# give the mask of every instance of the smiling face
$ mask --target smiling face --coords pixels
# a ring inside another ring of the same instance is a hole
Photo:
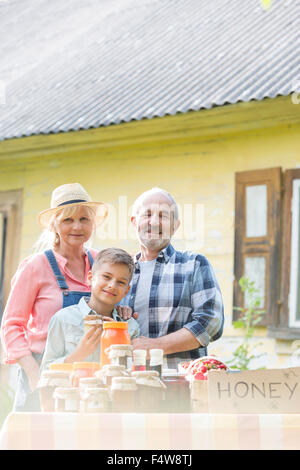
[[[75,246],[82,245],[90,239],[94,226],[94,222],[91,211],[82,205],[75,208],[67,208],[54,220],[53,229],[59,238],[59,243],[62,245]]]
[[[130,288],[129,284],[131,279],[131,274],[127,264],[103,262],[94,273],[90,272],[89,271],[88,278],[91,283],[91,304],[95,310],[99,309],[101,314],[101,306],[111,306],[111,308],[121,300],[128,292]]]
[[[157,193],[144,199],[140,206],[136,216],[132,218],[132,222],[136,229],[137,235],[141,244],[147,248],[154,250],[159,250],[166,246],[169,243],[172,236],[179,226],[179,221],[175,220],[174,209],[171,202],[167,197],[160,193]]]

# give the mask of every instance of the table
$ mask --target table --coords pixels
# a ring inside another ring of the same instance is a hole
[[[203,450],[300,450],[300,414],[195,414],[124,414],[102,413],[96,414],[74,413],[11,413],[7,416],[0,433],[0,450],[92,450],[96,449],[113,450]]]

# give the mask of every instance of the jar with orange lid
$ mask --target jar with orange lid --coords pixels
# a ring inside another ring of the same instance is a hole
[[[114,344],[130,344],[130,336],[128,330],[128,322],[111,321],[113,322],[103,322],[103,331],[101,337],[101,361],[100,363],[102,368],[106,364],[110,364],[110,360],[106,350],[109,351],[109,347]]]
[[[63,362],[65,363],[51,363],[49,366],[49,370],[53,370],[60,371],[70,372],[70,374],[73,370],[73,363],[67,363]]]
[[[95,372],[96,371],[100,369],[100,367],[99,363],[95,362],[74,362],[73,365],[73,371],[71,375],[72,381],[72,386],[75,387],[79,387],[79,381],[82,377],[83,378],[93,377]]]

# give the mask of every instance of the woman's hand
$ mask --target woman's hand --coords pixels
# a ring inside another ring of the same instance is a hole
[[[115,307],[119,316],[125,321],[129,320],[132,316],[135,319],[139,318],[138,317],[138,313],[136,312],[132,313],[132,311],[131,307],[127,306],[117,306]]]
[[[37,387],[40,376],[40,368],[38,363],[31,354],[23,357],[18,360],[18,362],[24,370],[27,376],[29,384],[30,390],[33,392]]]

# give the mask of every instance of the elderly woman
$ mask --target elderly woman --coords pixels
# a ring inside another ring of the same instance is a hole
[[[81,297],[90,295],[90,288],[87,277],[97,251],[86,249],[85,245],[90,239],[94,229],[104,221],[107,215],[107,209],[104,203],[91,201],[90,197],[79,183],[61,185],[52,192],[51,209],[45,210],[39,214],[39,222],[52,236],[52,249],[32,255],[22,261],[12,280],[11,290],[3,316],[1,335],[2,343],[5,353],[5,364],[19,363],[20,369],[14,407],[15,411],[33,411],[39,409],[36,386],[39,379],[39,366],[46,342],[48,325],[51,318],[59,309],[77,303]]]

